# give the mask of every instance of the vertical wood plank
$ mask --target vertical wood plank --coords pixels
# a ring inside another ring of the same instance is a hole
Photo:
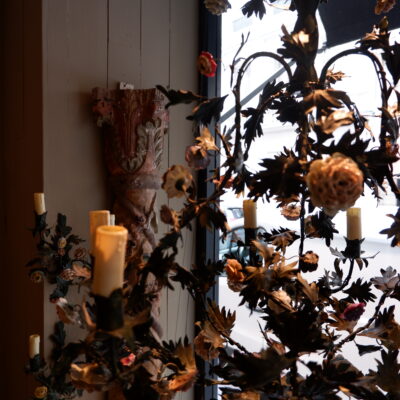
[[[139,88],[140,84],[141,70],[141,9],[140,0],[109,0],[108,33],[108,84],[110,88],[114,88],[119,81],[128,82],[134,84],[135,88]]]
[[[109,208],[106,192],[106,179],[100,133],[95,124],[91,112],[91,91],[93,87],[107,85],[107,0],[87,0],[83,2],[70,0],[44,0],[44,99],[44,182],[49,219],[50,223],[54,223],[57,211],[65,213],[75,233],[86,239],[88,238],[88,211],[92,209]],[[47,285],[44,303],[46,337],[50,334],[57,319],[54,307],[47,299],[51,288]],[[86,332],[77,328],[67,328],[68,339],[73,341],[85,337]],[[84,394],[85,399],[99,399],[104,397],[103,393]],[[71,298],[72,302],[81,303],[83,292]],[[46,352],[50,351],[51,343],[46,342]]]
[[[169,23],[169,0],[141,0],[141,8],[142,12],[141,17],[141,50],[141,66],[142,70],[140,83],[142,88],[153,87],[157,84],[167,85],[169,82],[169,32],[170,28]]]
[[[148,88],[153,87],[157,84],[168,85],[169,81],[169,32],[170,28],[169,21],[169,0],[141,0],[141,63],[140,88]],[[162,326],[164,334],[164,338],[167,340],[170,322],[170,317],[167,306],[169,295],[170,297],[169,289],[164,289],[162,294],[161,305],[161,317],[160,322]],[[162,163],[160,167],[160,174],[164,173],[167,169],[169,165],[169,157],[168,144],[171,139],[172,132],[170,128],[168,133],[164,139],[164,149]],[[157,192],[157,201],[156,205],[158,209],[164,204],[168,204],[168,200],[164,191],[162,189]],[[169,228],[160,221],[158,238],[166,233]]]
[[[187,1],[171,0],[170,59],[170,84],[172,88],[192,90],[197,93],[197,73],[196,66],[198,35],[198,1]],[[194,305],[187,291],[184,291],[176,284],[174,294],[169,296],[168,314],[175,317],[170,319],[172,326],[168,331],[170,337],[175,340],[186,335],[192,340],[194,333]],[[186,165],[185,158],[185,148],[193,143],[192,123],[185,118],[191,111],[191,106],[172,107],[170,116],[171,132],[169,149],[170,165],[177,164]],[[194,231],[184,230],[183,235],[184,243],[180,250],[177,261],[186,268],[190,268],[194,261],[195,249],[195,243]],[[193,390],[183,393],[179,393],[178,400],[185,400],[193,399]],[[178,199],[170,202],[170,207],[179,209],[183,203]]]

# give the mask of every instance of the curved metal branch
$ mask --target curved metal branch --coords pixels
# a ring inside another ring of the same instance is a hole
[[[377,74],[381,89],[382,97],[382,106],[386,108],[387,107],[388,95],[389,91],[387,85],[386,74],[383,66],[377,56],[366,49],[362,48],[357,48],[355,49],[351,49],[341,52],[329,59],[322,69],[319,81],[320,84],[325,85],[327,72],[330,66],[335,62],[340,59],[350,55],[362,55],[368,57],[373,63],[375,70]]]
[[[380,85],[382,102],[382,108],[386,109],[388,106],[388,101],[392,88],[388,88],[385,70],[382,64],[376,55],[366,49],[361,47],[359,48],[346,50],[338,54],[333,57],[326,63],[321,72],[320,81],[319,79],[320,84],[325,85],[326,79],[326,75],[329,67],[336,61],[341,58],[351,55],[362,55],[368,57],[372,62],[374,66],[378,79]],[[382,117],[381,123],[380,140],[381,146],[385,146],[385,128],[383,119]]]
[[[242,80],[247,69],[253,61],[260,57],[264,57],[271,58],[277,61],[282,65],[286,72],[288,76],[289,81],[291,81],[293,76],[289,64],[280,56],[274,53],[270,52],[258,52],[251,55],[244,60],[238,72],[238,76],[233,91],[235,98],[235,139],[234,158],[238,155],[240,148],[241,150],[240,142],[241,136],[240,132],[241,118],[240,114],[241,112],[240,91]]]
[[[284,58],[274,53],[270,52],[256,52],[245,59],[242,64],[238,72],[238,76],[235,87],[240,88],[242,79],[246,71],[250,64],[258,58],[262,57],[271,58],[277,61],[282,65],[286,72],[288,76],[289,82],[292,78],[292,72],[290,67],[288,63],[284,59]]]

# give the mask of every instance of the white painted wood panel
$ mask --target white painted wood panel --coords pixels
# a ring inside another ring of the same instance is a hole
[[[96,128],[91,112],[91,91],[93,87],[107,85],[107,0],[87,0],[83,1],[69,0],[48,0],[43,2],[44,81],[44,190],[46,194],[49,222],[54,224],[57,212],[65,213],[76,234],[88,239],[88,211],[94,209],[102,209],[107,207],[106,181],[100,132]],[[45,318],[44,322],[46,338],[52,332],[54,323],[57,319],[54,305],[47,300],[52,287],[46,285],[44,301]],[[85,332],[79,328],[67,326],[67,334],[71,341],[85,338]],[[83,399],[101,399],[105,397],[102,393],[85,394]],[[71,299],[79,304],[82,300],[82,293],[76,293]],[[45,345],[47,355],[51,348],[51,343],[46,340]]]
[[[134,84],[135,88],[141,88],[141,24],[141,2],[129,0],[112,0],[108,2],[108,84],[112,89],[119,81],[128,82]]]

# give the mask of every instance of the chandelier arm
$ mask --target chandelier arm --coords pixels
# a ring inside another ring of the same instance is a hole
[[[234,157],[236,157],[241,149],[241,143],[240,145],[241,135],[240,131],[241,127],[241,108],[242,108],[240,95],[240,91],[242,80],[247,69],[253,61],[260,57],[264,57],[271,58],[277,61],[282,65],[286,72],[288,76],[289,81],[291,81],[293,76],[291,69],[288,63],[280,56],[274,53],[270,52],[258,52],[251,55],[244,60],[238,72],[238,76],[233,91],[235,98],[235,138]]]
[[[274,95],[272,95],[259,106],[257,117],[257,124],[261,118],[266,110],[267,110],[272,101],[275,99],[276,95],[275,93]],[[249,142],[245,149],[244,158],[246,161],[252,144],[252,142]]]
[[[386,73],[382,64],[376,55],[371,52],[367,49],[361,47],[359,48],[346,50],[332,57],[324,66],[321,72],[319,83],[324,87],[326,83],[326,77],[329,67],[336,61],[344,57],[351,55],[363,55],[369,58],[372,62],[374,66],[375,71],[377,75],[380,87],[381,92],[382,106],[383,109],[387,109],[388,105],[388,101],[392,88],[388,88],[386,76]],[[385,126],[385,122],[382,117],[381,125],[380,138],[381,146],[385,146],[385,133],[386,131]]]
[[[319,82],[324,87],[326,83],[326,77],[329,67],[335,62],[340,59],[350,55],[363,55],[369,58],[373,63],[379,82],[381,88],[382,96],[382,106],[387,108],[387,101],[389,92],[387,85],[386,73],[382,64],[376,55],[366,49],[360,48],[355,49],[349,49],[339,53],[331,58],[327,62],[322,69],[320,77]]]
[[[290,66],[284,59],[284,58],[274,53],[270,52],[264,52],[258,52],[251,55],[244,60],[241,67],[238,72],[238,76],[235,88],[237,87],[240,88],[242,79],[246,71],[250,64],[258,58],[262,57],[271,58],[279,62],[283,67],[288,76],[289,81],[291,81],[293,76]]]

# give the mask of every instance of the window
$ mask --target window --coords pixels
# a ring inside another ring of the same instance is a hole
[[[229,65],[242,39],[250,31],[250,35],[241,55],[244,57],[260,50],[274,51],[280,46],[281,26],[285,25],[290,32],[296,18],[295,13],[277,9],[273,10],[274,16],[268,15],[261,21],[255,17],[248,19],[242,15],[240,8],[232,4],[233,10],[223,15],[222,26],[222,50],[221,55],[223,66],[221,81],[221,93],[230,93],[230,70]],[[396,199],[393,194],[378,193],[383,198],[378,202],[366,187],[365,192],[355,205],[362,208],[363,235],[365,239],[362,248],[365,256],[372,256],[379,252],[375,259],[369,260],[371,265],[368,269],[356,270],[353,277],[371,278],[380,274],[378,269],[392,265],[394,258],[398,256],[398,249],[390,247],[390,242],[379,231],[390,226],[391,220],[386,214],[395,214],[397,209]],[[365,56],[351,56],[334,63],[334,71],[342,71],[348,76],[336,85],[335,89],[345,89],[359,108],[360,112],[368,117],[371,130],[371,146],[374,146],[374,136],[378,137],[380,106],[378,81],[370,80],[374,75],[372,64]],[[228,288],[226,277],[221,277],[219,283],[219,304],[237,312],[237,320],[233,333],[233,338],[241,343],[250,351],[258,351],[266,344],[259,328],[259,323],[264,327],[264,321],[259,319],[257,312],[251,314],[246,307],[238,307],[241,297]],[[294,128],[290,124],[282,125],[270,111],[264,119],[263,129],[265,134],[253,147],[246,166],[255,171],[261,159],[276,155],[284,146],[293,147],[295,135]],[[269,76],[281,80],[286,78],[278,63],[269,60],[255,63],[250,68],[243,84],[243,97],[249,96],[245,108],[257,105],[259,88]],[[235,219],[232,210],[241,210],[243,198],[238,198],[232,193],[228,193],[223,197],[222,206],[233,229],[226,242],[220,242],[219,255],[238,250],[231,239],[243,233],[243,214]],[[258,225],[265,230],[282,226],[299,231],[298,222],[287,221],[281,216],[276,204],[258,201]],[[306,239],[305,251],[313,249],[320,257],[318,272],[306,274],[308,280],[315,280],[323,274],[323,269],[333,270],[333,256],[321,239]],[[316,66],[318,72],[333,55],[353,46],[352,42],[329,49],[323,48],[326,36],[321,22],[320,27],[320,46],[323,50],[319,52]],[[377,355],[359,357],[356,347],[352,344],[345,348],[345,355],[350,358],[358,368],[367,372]],[[340,250],[345,249],[346,216],[343,211],[332,219],[339,231],[331,246]],[[221,118],[227,126],[231,125],[232,112],[228,112]],[[285,254],[289,258],[297,253],[297,245],[292,245]],[[231,95],[225,103],[227,109],[233,106],[233,100]],[[392,31],[392,37],[398,37],[400,30]],[[367,308],[365,315],[373,315],[373,310]]]

